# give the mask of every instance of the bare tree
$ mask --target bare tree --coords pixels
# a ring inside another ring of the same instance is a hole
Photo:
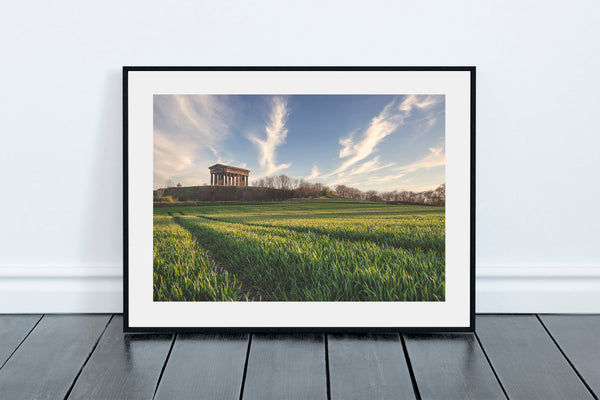
[[[370,190],[366,192],[365,195],[367,201],[381,201],[381,199],[378,194],[377,191],[373,190]]]
[[[274,187],[283,190],[290,190],[291,180],[287,175],[282,174],[277,176],[273,178],[274,183]]]

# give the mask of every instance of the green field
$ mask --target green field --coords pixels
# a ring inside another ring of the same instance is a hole
[[[269,203],[209,203],[193,206],[155,207],[154,215],[154,301],[222,301],[251,300],[274,301],[443,301],[445,294],[445,216],[443,207],[383,204],[333,198]]]

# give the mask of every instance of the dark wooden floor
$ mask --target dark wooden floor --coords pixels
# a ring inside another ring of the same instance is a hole
[[[121,315],[0,315],[0,399],[370,399],[597,399],[600,394],[600,315],[478,315],[476,334],[407,335],[390,333],[361,335],[353,334],[251,334],[204,335],[200,334],[123,335]]]

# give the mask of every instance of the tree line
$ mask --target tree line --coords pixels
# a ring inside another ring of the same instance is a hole
[[[304,180],[292,178],[286,175],[279,175],[262,178],[253,182],[253,186],[292,191],[295,197],[315,197],[336,194],[341,197],[358,200],[393,203],[420,204],[440,206],[445,206],[445,183],[433,190],[419,192],[407,191],[395,191],[379,192],[374,190],[362,191],[359,189],[342,185],[335,186],[334,190],[321,183],[311,183]]]

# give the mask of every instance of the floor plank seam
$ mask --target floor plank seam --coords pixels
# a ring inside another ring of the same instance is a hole
[[[244,390],[245,386],[250,354],[253,334],[251,333],[250,333],[248,338],[248,342],[247,349],[242,378],[239,400],[243,400]]]
[[[504,394],[506,399],[509,400],[510,398],[507,393],[493,365],[492,364],[490,359],[479,337],[476,332],[473,332],[474,335],[488,363],[498,383]]]
[[[408,369],[416,400],[422,400],[412,365],[410,358],[405,341],[404,334],[400,333],[399,334],[403,351]]]
[[[64,400],[68,399],[80,376],[83,370],[92,356],[96,349],[99,343],[111,322],[114,317],[113,313],[108,320],[104,328],[94,344],[90,352],[81,366],[66,393],[64,397]]]
[[[534,314],[557,348],[573,370],[590,393],[595,400],[598,400],[598,398],[594,392],[576,368],[569,358],[562,349],[542,320],[538,314]]]
[[[43,314],[34,325],[11,353],[2,365],[0,365],[0,369],[2,369],[11,358],[21,346],[29,336],[34,330],[45,315],[46,314]]]
[[[325,348],[325,356],[326,378],[326,386],[327,400],[331,400],[331,391],[330,378],[329,357],[328,336],[330,335],[324,334]]]
[[[164,362],[160,373],[158,378],[154,392],[152,399],[154,400],[157,393],[165,370],[169,360],[172,351],[178,334],[173,334],[173,335],[170,347]]]

